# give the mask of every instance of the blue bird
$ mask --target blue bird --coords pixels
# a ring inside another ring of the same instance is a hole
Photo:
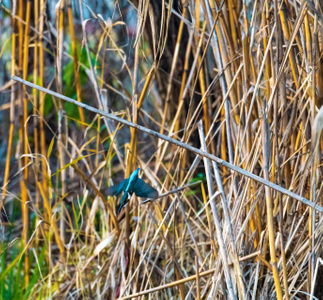
[[[114,196],[119,196],[123,191],[123,195],[121,199],[120,204],[117,208],[117,216],[121,211],[126,205],[130,199],[132,194],[135,193],[135,195],[139,197],[154,198],[158,198],[158,191],[154,188],[138,177],[139,172],[141,168],[137,168],[130,176],[128,179],[123,180],[120,184],[112,186],[106,189],[107,195]]]

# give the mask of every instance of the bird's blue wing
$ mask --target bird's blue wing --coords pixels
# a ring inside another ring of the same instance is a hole
[[[133,189],[132,190],[135,194],[135,195],[139,197],[154,198],[158,197],[158,191],[154,188],[141,179],[139,178],[138,178]]]
[[[114,196],[118,196],[119,195],[124,191],[128,184],[129,179],[125,179],[119,184],[111,186],[106,189],[105,190],[106,195]]]

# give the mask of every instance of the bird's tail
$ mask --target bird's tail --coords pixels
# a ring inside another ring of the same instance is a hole
[[[122,204],[118,205],[117,206],[116,211],[117,209],[116,213],[117,217],[119,215],[124,205],[120,205]]]
[[[117,216],[119,215],[122,210],[127,204],[129,200],[130,197],[129,196],[127,193],[124,193],[122,197],[119,206],[118,204],[116,209],[117,211]]]

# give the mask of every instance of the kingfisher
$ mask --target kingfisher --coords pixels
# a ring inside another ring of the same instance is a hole
[[[123,191],[123,195],[121,199],[120,204],[117,208],[117,215],[119,215],[121,211],[126,205],[130,199],[132,194],[135,193],[135,195],[139,197],[152,198],[158,198],[158,191],[154,188],[145,182],[145,181],[138,177],[140,169],[141,168],[137,168],[130,176],[129,178],[124,180],[120,183],[116,185],[110,187],[106,189],[107,195],[114,196],[119,196]]]

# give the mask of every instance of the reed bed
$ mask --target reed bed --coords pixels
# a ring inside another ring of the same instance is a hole
[[[323,118],[323,69],[322,56],[323,8],[320,1],[279,0],[237,1],[228,0],[138,1],[27,0],[3,0],[0,4],[0,176],[1,192],[0,255],[0,299],[7,299],[171,299],[323,299],[323,223],[321,158]],[[116,197],[107,196],[105,189],[126,179],[139,166],[143,180],[158,189],[158,199],[144,199],[133,196],[120,215],[116,215]]]

